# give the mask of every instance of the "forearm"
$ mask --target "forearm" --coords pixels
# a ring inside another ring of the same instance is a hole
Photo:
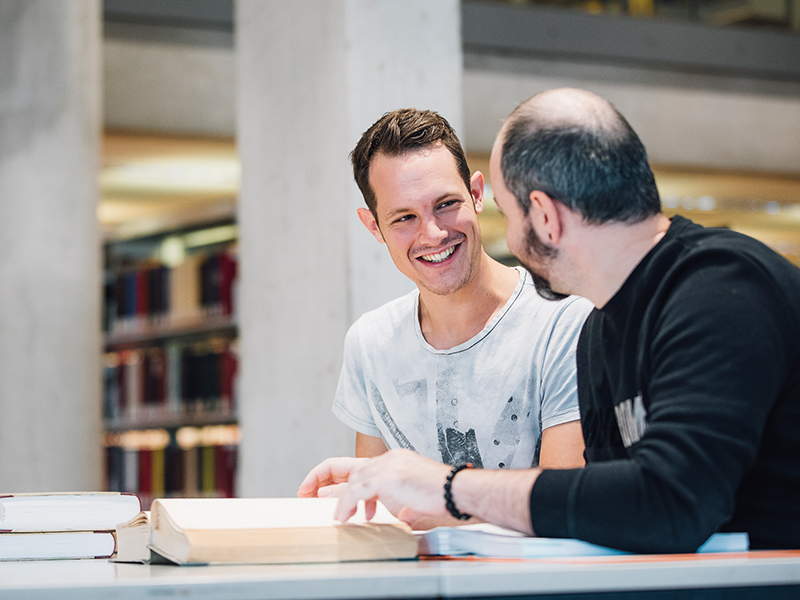
[[[465,469],[459,472],[453,479],[451,491],[454,504],[460,512],[470,514],[477,519],[511,529],[529,534],[533,533],[531,522],[529,498],[533,485],[541,471],[537,469],[521,470],[506,470]]]

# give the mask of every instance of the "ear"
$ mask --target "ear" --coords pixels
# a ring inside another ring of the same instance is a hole
[[[379,243],[385,243],[382,234],[376,221],[370,210],[362,207],[357,209],[357,213],[360,220],[371,234],[372,234]]]
[[[553,200],[550,196],[543,192],[538,190],[534,190],[529,194],[530,204],[528,213],[528,217],[537,235],[546,243],[553,245],[557,245],[561,239],[564,225],[557,201]]]
[[[476,213],[479,214],[483,211],[483,204],[485,184],[483,174],[477,170],[472,176],[470,180],[470,189]]]

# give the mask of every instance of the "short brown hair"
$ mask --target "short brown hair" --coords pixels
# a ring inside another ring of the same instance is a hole
[[[377,222],[376,198],[369,182],[369,170],[372,159],[377,153],[383,153],[389,156],[399,156],[412,151],[440,143],[449,150],[455,159],[457,168],[468,190],[470,190],[470,173],[465,154],[457,135],[446,119],[433,111],[403,108],[385,114],[364,133],[350,155],[355,180],[369,209]]]

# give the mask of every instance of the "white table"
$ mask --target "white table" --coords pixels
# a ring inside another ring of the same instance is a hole
[[[639,562],[583,559],[570,562],[548,561],[541,562],[407,561],[341,564],[183,567],[113,563],[105,560],[18,562],[0,563],[0,599],[19,598],[69,600],[164,598],[240,600],[261,599],[428,598],[527,597],[563,594],[579,597],[583,594],[623,593],[622,598],[639,598],[657,590],[662,597],[677,597],[688,590],[697,598],[697,590],[727,590],[724,597],[765,598],[800,598],[800,553],[779,556],[752,554],[676,561],[673,557]]]

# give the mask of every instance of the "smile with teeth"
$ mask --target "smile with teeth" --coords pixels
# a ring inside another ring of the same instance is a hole
[[[439,253],[421,256],[419,258],[427,262],[434,263],[438,263],[442,262],[448,258],[455,252],[456,246],[453,246],[447,249],[446,249]]]

